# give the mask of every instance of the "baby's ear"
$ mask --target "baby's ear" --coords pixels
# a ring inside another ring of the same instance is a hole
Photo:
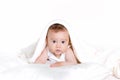
[[[68,48],[72,47],[70,46],[72,45],[68,45]]]

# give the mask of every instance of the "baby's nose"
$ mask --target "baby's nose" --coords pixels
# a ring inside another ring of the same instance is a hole
[[[57,48],[61,47],[61,45],[62,44],[58,43],[56,45]]]

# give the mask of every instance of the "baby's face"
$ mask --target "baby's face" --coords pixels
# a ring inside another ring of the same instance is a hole
[[[60,57],[60,55],[66,51],[68,47],[69,41],[69,36],[67,31],[60,31],[58,32],[50,31],[48,32],[47,43],[49,51],[53,53],[56,57]]]

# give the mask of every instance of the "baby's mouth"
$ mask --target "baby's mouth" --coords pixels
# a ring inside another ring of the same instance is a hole
[[[61,50],[57,49],[56,51],[57,53],[61,53]]]

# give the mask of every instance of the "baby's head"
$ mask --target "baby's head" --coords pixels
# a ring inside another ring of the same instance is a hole
[[[67,50],[69,45],[71,45],[70,37],[68,31],[65,27],[64,25],[57,23],[53,24],[48,28],[47,36],[46,37],[46,41],[49,51],[53,53],[54,55],[59,57],[59,56]]]

